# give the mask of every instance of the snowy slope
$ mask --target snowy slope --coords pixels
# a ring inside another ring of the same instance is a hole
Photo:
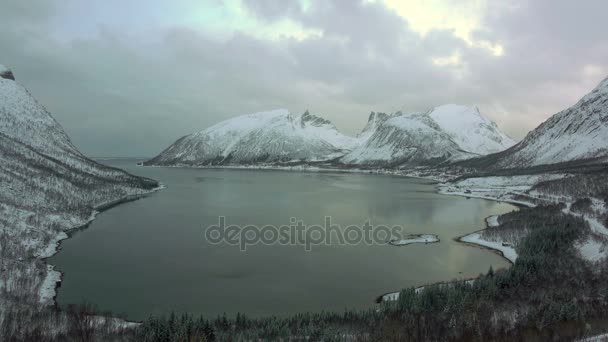
[[[12,73],[4,71],[1,75],[11,75],[7,78],[0,76],[0,237],[0,250],[4,270],[0,274],[0,294],[11,296],[23,296],[34,302],[51,300],[54,292],[53,280],[58,278],[56,273],[39,261],[39,257],[47,257],[54,253],[57,241],[66,237],[63,230],[83,225],[90,219],[95,207],[107,203],[142,194],[157,186],[157,182],[137,177],[116,169],[100,165],[82,155],[74,146],[60,125],[29,93],[26,89],[13,80]],[[0,295],[0,308],[6,298]]]
[[[373,134],[377,129],[380,126],[390,117],[388,114],[378,112],[378,113],[372,111],[369,116],[368,121],[366,125],[362,131],[357,135],[357,139],[359,140],[359,144],[368,140]]]
[[[356,139],[340,134],[331,122],[306,112],[300,115],[292,115],[285,109],[245,115],[226,120],[197,133],[181,138],[156,157],[146,162],[145,165],[189,165],[193,166],[214,165],[233,165],[276,164],[327,161],[341,156],[354,147]]]
[[[462,150],[475,154],[484,155],[501,151],[513,146],[515,143],[512,139],[502,132],[494,122],[480,114],[479,110],[475,107],[460,106],[451,104],[437,107],[432,110],[429,115],[439,126],[446,133],[459,145]]]
[[[343,164],[373,167],[419,166],[423,165],[428,166],[436,165],[450,161],[460,160],[503,150],[514,144],[512,140],[498,129],[495,123],[480,115],[477,109],[463,106],[451,105],[445,105],[434,108],[426,113],[417,113],[405,115],[400,112],[395,113],[381,121],[378,125],[372,125],[373,129],[367,129],[359,145],[340,160]]]
[[[501,153],[470,161],[472,166],[482,166],[490,169],[499,168],[529,167],[533,166],[569,162],[595,158],[599,158],[604,161],[608,161],[608,78],[602,81],[598,86],[573,106],[554,115],[528,134],[520,143]]]

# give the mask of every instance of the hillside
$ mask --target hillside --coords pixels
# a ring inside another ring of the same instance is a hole
[[[516,168],[529,168],[541,166],[549,166],[562,167],[569,164],[580,164],[590,162],[608,162],[608,78],[603,80],[600,84],[571,107],[553,115],[530,133],[519,143],[503,152],[474,159],[457,164],[464,167],[476,168],[482,171],[489,171]]]
[[[294,115],[285,110],[275,110],[240,116],[226,120],[199,132],[180,138],[156,157],[144,163],[146,165],[180,165],[197,166],[220,165],[237,165],[310,163],[328,161],[341,156],[352,148],[357,140],[339,133],[333,124],[327,120],[311,114],[307,111],[300,115]]]
[[[84,156],[76,149],[63,129],[44,107],[36,101],[26,89],[15,81],[13,74],[4,67],[0,66],[0,137],[0,245],[1,264],[0,281],[0,322],[6,330],[7,318],[16,315],[36,315],[47,306],[54,304],[55,284],[61,276],[42,260],[56,251],[58,241],[67,237],[66,230],[84,225],[92,219],[96,209],[120,201],[143,195],[159,185],[156,181],[137,177],[120,170],[101,165]]]
[[[481,115],[477,108],[454,105],[442,105],[424,113],[405,114],[398,112],[384,118],[378,124],[368,125],[364,131],[365,139],[351,152],[339,160],[344,165],[388,168],[399,167],[434,166],[441,165],[447,162],[461,160],[499,151],[506,149],[514,144],[513,140],[500,131],[495,123]],[[374,116],[370,116],[370,121],[376,121]]]

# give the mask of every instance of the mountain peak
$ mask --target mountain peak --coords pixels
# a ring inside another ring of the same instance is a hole
[[[311,125],[319,127],[325,125],[334,125],[328,120],[312,114],[311,115],[307,109],[300,117],[302,127],[304,127],[307,123]]]
[[[555,114],[532,131],[518,144],[500,154],[474,160],[465,165],[476,167],[485,167],[491,169],[522,168],[578,161],[606,160],[608,156],[608,105],[608,78],[606,78],[574,105]]]
[[[13,74],[11,70],[4,66],[5,65],[0,64],[0,78],[2,78],[12,80],[14,81],[15,79]]]
[[[388,114],[381,112],[376,112],[372,111],[369,116],[368,119],[368,124],[369,122],[380,121],[385,121],[389,116]]]
[[[372,111],[368,117],[368,121],[366,125],[363,129],[358,135],[358,138],[366,139],[383,123],[390,117],[387,113],[377,112]]]
[[[343,155],[345,150],[350,150],[354,139],[339,133],[331,122],[312,114],[308,111],[298,115],[294,115],[285,110],[277,110],[268,112],[256,113],[232,118],[218,123],[200,132],[183,137],[153,159],[146,162],[145,165],[244,165],[267,164],[286,164],[328,161]]]

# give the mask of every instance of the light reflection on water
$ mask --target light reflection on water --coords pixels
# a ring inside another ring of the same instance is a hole
[[[134,173],[162,181],[169,188],[141,200],[121,205],[101,214],[88,228],[62,243],[62,251],[48,261],[66,274],[57,299],[61,305],[90,301],[102,309],[125,314],[131,319],[142,319],[148,316],[173,310],[213,316],[223,313],[243,312],[250,315],[286,314],[303,311],[341,311],[347,308],[366,308],[372,306],[376,296],[405,287],[474,276],[490,268],[509,267],[507,262],[491,252],[458,244],[453,238],[484,227],[484,217],[513,210],[511,205],[475,199],[437,195],[429,181],[380,175],[307,173],[241,170],[220,170],[136,167],[133,160],[105,161]],[[253,246],[243,253],[233,246],[207,244],[203,238],[204,227],[215,223],[221,214],[232,224],[289,224],[289,217],[301,219],[307,224],[322,224],[325,216],[331,216],[333,222],[341,225],[360,224],[369,219],[373,224],[404,225],[409,233],[431,233],[440,236],[441,243],[401,247],[373,245],[341,246],[313,246],[312,252],[305,252],[303,246]]]

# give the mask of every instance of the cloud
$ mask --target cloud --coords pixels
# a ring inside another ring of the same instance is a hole
[[[475,0],[456,13],[459,19],[452,22],[440,20],[422,30],[421,23],[411,25],[407,15],[381,1],[330,1],[216,0],[202,5],[195,0],[171,7],[158,1],[134,1],[119,15],[112,15],[118,5],[110,1],[91,4],[70,0],[35,0],[26,6],[17,0],[9,0],[0,13],[0,62],[13,68],[17,78],[53,113],[84,152],[93,155],[154,155],[180,136],[202,129],[228,117],[275,108],[287,108],[296,113],[308,109],[331,119],[346,133],[357,134],[371,110],[390,111],[394,110],[419,111],[444,103],[477,104],[482,112],[494,119],[512,135],[520,137],[550,115],[572,104],[607,74],[608,49],[601,25],[600,13],[608,8],[598,1],[585,8],[545,1],[478,4]],[[456,3],[446,1],[436,8],[442,19]],[[474,23],[465,30],[462,19],[473,15]],[[588,19],[575,21],[571,13],[584,13]],[[502,46],[502,56],[495,53],[495,46]]]

